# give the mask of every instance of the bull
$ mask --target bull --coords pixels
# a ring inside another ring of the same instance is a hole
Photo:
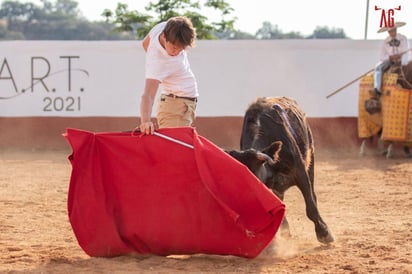
[[[314,189],[314,143],[312,133],[304,113],[295,100],[287,97],[260,97],[250,105],[245,114],[244,118],[240,144],[240,150],[227,151],[230,155],[245,165],[276,195],[283,201],[286,190],[293,186],[297,186],[304,198],[307,217],[314,223],[316,235],[319,242],[328,243],[335,241],[327,225],[321,217],[317,205],[317,199]],[[287,220],[285,217],[280,228],[290,234]]]

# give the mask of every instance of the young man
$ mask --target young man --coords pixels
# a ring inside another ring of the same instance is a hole
[[[194,46],[196,34],[191,21],[185,17],[174,17],[165,22],[160,23],[152,28],[148,35],[144,39],[142,44],[146,53],[145,76],[146,78],[144,91],[141,97],[141,116],[140,131],[146,134],[153,134],[155,127],[151,120],[151,115],[154,102],[158,88],[160,87],[161,93],[157,107],[157,121],[160,128],[165,127],[170,127],[191,126],[194,121],[198,94],[197,83],[194,75],[191,70],[187,57],[186,48]]]
[[[409,49],[409,43],[407,39],[403,34],[397,33],[397,28],[405,25],[405,22],[396,22],[393,28],[381,28],[378,33],[382,32],[387,31],[389,35],[384,41],[383,45],[382,45],[380,61],[375,67],[374,80],[374,91],[376,95],[381,95],[382,80],[382,76],[383,72],[387,70],[391,65],[398,63],[402,65],[407,65],[408,61],[408,53],[402,54]]]

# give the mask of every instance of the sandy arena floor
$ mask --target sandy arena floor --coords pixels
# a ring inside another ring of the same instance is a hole
[[[321,214],[337,240],[332,245],[326,246],[317,242],[312,223],[306,218],[303,199],[295,187],[286,193],[287,216],[291,227],[292,239],[278,238],[256,259],[247,259],[230,256],[201,255],[160,257],[156,256],[125,256],[114,258],[90,258],[82,250],[77,243],[67,217],[66,202],[71,167],[67,159],[69,151],[39,151],[33,152],[9,151],[0,153],[0,273],[187,273],[351,273],[412,273],[412,159],[405,159],[402,154],[395,155],[395,159],[387,159],[379,155],[358,156],[357,152],[322,152],[316,158],[315,189]]]

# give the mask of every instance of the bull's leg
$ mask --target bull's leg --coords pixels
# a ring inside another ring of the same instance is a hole
[[[291,236],[289,224],[287,220],[286,215],[285,215],[280,226],[280,232],[282,236],[290,238]],[[284,199],[284,193],[280,193],[272,189],[272,191],[282,202]]]
[[[314,175],[315,157],[313,151],[312,149],[312,151],[310,161],[311,161],[307,171],[311,185],[312,192],[314,199],[315,205],[317,205],[317,198],[314,191]]]
[[[311,183],[311,192],[313,196],[316,211],[318,211],[317,206],[317,198],[316,194],[314,190],[314,181],[315,183],[314,177],[315,157],[313,152],[312,151],[311,158],[311,163],[308,169],[308,173],[309,179]],[[325,228],[326,226],[327,236],[323,237],[322,236],[318,236],[319,235],[316,229],[316,223],[315,226],[315,230],[317,235],[317,237],[320,242],[327,243],[334,241],[334,239],[325,222],[324,222],[320,216],[319,211],[317,214],[319,217],[320,223],[322,223],[321,227],[324,225]],[[307,212],[308,218],[309,216]]]
[[[290,227],[288,222],[286,216],[285,216],[282,221],[280,228],[281,228],[281,232],[280,230],[282,236],[288,238],[292,237],[291,236]]]
[[[315,226],[315,230],[318,241],[322,243],[329,243],[334,241],[334,238],[329,229],[327,225],[323,220],[319,212],[317,207],[313,202],[313,200],[317,200],[315,195],[314,197],[310,198],[303,197],[305,198],[306,208],[306,214],[309,219],[313,222]]]
[[[320,215],[317,206],[317,200],[316,195],[314,191],[313,185],[309,178],[308,174],[303,174],[300,176],[298,176],[297,180],[298,184],[297,185],[301,192],[304,198],[306,206],[306,214],[309,219],[313,222],[315,226],[315,230],[317,237],[318,241],[322,243],[329,243],[334,241],[334,238],[329,230],[328,226],[323,220]]]

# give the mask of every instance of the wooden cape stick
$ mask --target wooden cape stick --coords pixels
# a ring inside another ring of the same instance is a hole
[[[327,99],[336,94],[350,85],[362,78],[371,72],[374,71],[375,68],[373,68],[371,69],[360,76],[353,80],[336,90],[330,94],[326,96]],[[400,54],[401,56],[409,51],[411,51],[412,49],[411,47]]]
[[[162,134],[158,132],[154,131],[152,134],[157,136],[170,141],[181,145],[189,148],[194,149],[194,146],[190,144],[184,142],[176,139],[172,137]],[[137,126],[131,133],[132,136],[134,136],[134,133],[137,131],[141,132],[140,131],[138,128]]]
[[[153,134],[160,137],[176,143],[189,148],[194,149],[194,146],[184,142],[176,139],[172,137],[165,135],[155,131]]]

